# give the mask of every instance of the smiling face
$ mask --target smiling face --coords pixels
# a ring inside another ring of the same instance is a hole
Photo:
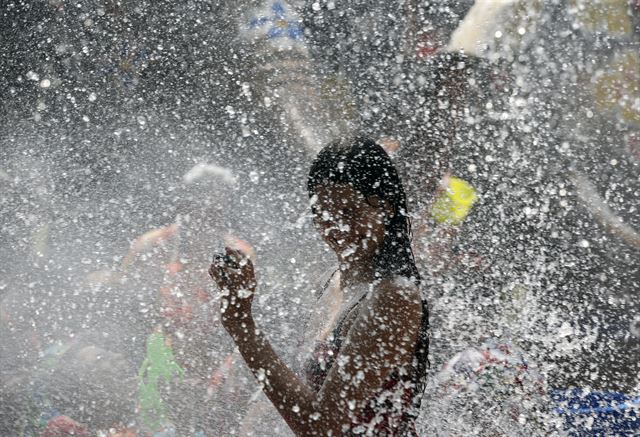
[[[383,202],[374,196],[366,198],[351,186],[347,184],[333,184],[317,187],[314,191],[316,198],[312,207],[314,215],[314,222],[322,238],[336,253],[341,261],[346,262],[356,261],[360,262],[372,260],[378,248],[380,248],[386,232],[385,223],[385,218],[389,218],[390,208]]]

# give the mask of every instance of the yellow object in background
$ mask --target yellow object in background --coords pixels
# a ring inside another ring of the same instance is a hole
[[[432,208],[432,218],[439,224],[459,225],[466,218],[477,200],[477,193],[473,186],[464,180],[456,177],[449,177],[446,182],[446,188],[436,199]]]
[[[621,35],[629,35],[633,30],[633,24],[632,17],[629,12],[631,2],[628,0],[573,0],[569,3],[569,7],[573,7],[577,13],[577,24],[589,31],[595,33],[605,33]]]
[[[630,123],[640,125],[640,108],[636,103],[640,97],[640,55],[635,51],[629,51],[618,54],[615,60],[604,69],[605,73],[595,77],[593,93],[597,107],[603,111],[607,111],[611,110],[621,115],[624,120]]]

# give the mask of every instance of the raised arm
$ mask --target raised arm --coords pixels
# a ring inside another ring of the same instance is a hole
[[[422,312],[419,294],[415,287],[390,281],[383,282],[369,299],[365,300],[343,343],[342,348],[320,391],[316,393],[293,373],[273,350],[268,340],[258,329],[251,314],[251,303],[255,289],[255,279],[251,263],[238,252],[227,249],[227,255],[216,260],[209,271],[223,292],[222,307],[222,323],[236,343],[245,361],[263,387],[265,393],[294,432],[302,436],[339,435],[343,427],[349,426],[364,407],[364,403],[376,393],[393,370],[399,366],[411,363],[421,320]]]

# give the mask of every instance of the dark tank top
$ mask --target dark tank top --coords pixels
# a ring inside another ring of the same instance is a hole
[[[414,357],[410,366],[395,369],[375,394],[368,400],[365,408],[348,431],[342,433],[341,436],[364,435],[371,435],[383,437],[417,436],[415,422],[418,417],[428,364],[428,311],[427,302],[422,300],[422,321],[414,351]],[[347,332],[342,329],[345,322],[366,296],[365,294],[345,312],[330,335],[324,341],[316,341],[312,354],[304,365],[305,379],[314,390],[319,391],[335,361]]]

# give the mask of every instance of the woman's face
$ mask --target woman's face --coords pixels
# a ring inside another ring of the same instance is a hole
[[[366,198],[351,186],[347,184],[334,184],[317,187],[315,191],[315,201],[312,207],[314,215],[314,222],[318,229],[322,238],[336,253],[341,261],[367,261],[373,258],[377,250],[381,245],[385,235],[385,219],[391,212],[391,208],[376,196]]]

